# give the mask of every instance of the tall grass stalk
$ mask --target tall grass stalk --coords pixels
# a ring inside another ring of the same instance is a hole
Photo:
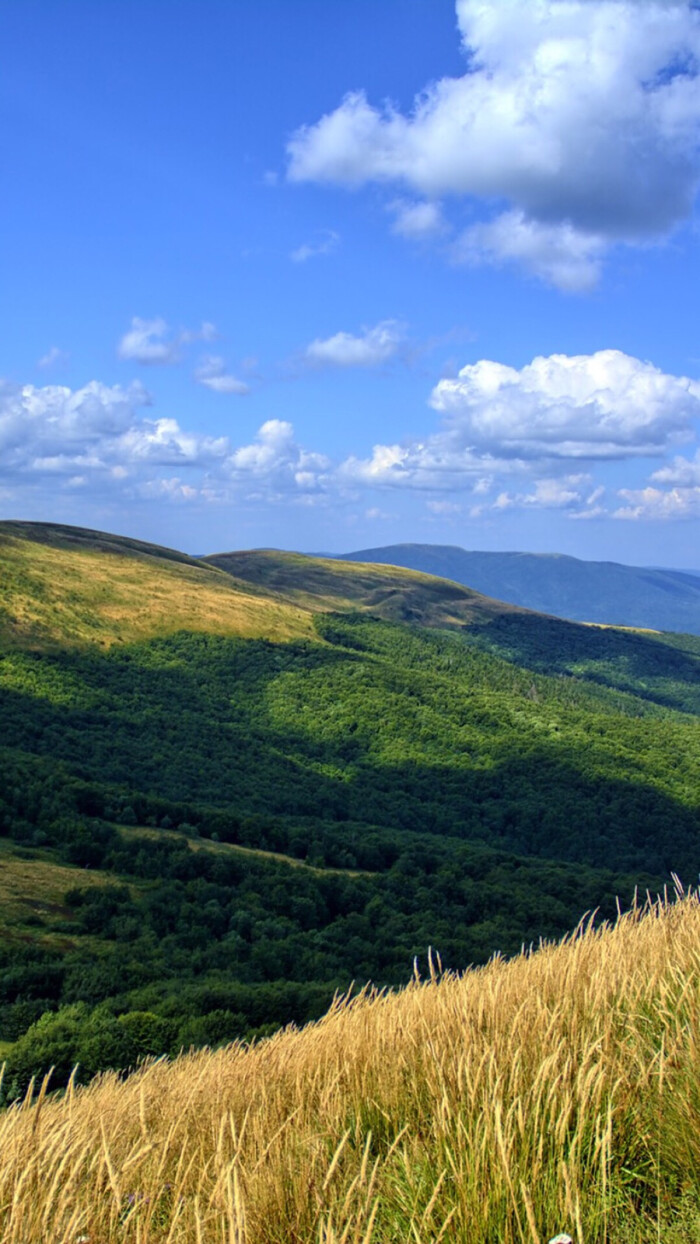
[[[700,1240],[700,904],[693,896],[623,915],[612,929],[580,929],[561,944],[455,976],[436,973],[396,994],[366,991],[360,998],[339,998],[325,1019],[300,1031],[287,1030],[250,1048],[239,1044],[146,1065],[123,1081],[111,1073],[53,1098],[45,1085],[0,1116],[0,1238],[4,1244],[353,1244],[448,1244],[543,1244],[558,1232],[568,1232],[578,1244],[636,1244]]]

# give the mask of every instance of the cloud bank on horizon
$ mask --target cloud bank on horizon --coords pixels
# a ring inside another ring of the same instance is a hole
[[[430,406],[440,417],[440,425],[424,437],[391,444],[376,443],[369,457],[350,456],[334,462],[327,454],[298,445],[291,422],[274,418],[265,420],[251,443],[235,445],[229,436],[212,436],[183,429],[174,418],[144,416],[153,399],[141,383],[108,386],[94,380],[77,391],[60,385],[0,387],[0,477],[5,487],[55,485],[65,490],[104,495],[106,489],[129,497],[225,504],[245,499],[269,503],[328,504],[363,493],[398,490],[426,495],[433,514],[459,512],[461,506],[453,501],[438,502],[429,494],[465,494],[472,516],[516,507],[561,510],[571,517],[668,518],[700,515],[700,449],[692,459],[676,453],[642,490],[619,489],[611,507],[602,504],[606,489],[595,477],[599,464],[637,458],[666,459],[671,452],[694,439],[694,421],[700,419],[700,381],[666,374],[654,366],[614,349],[587,355],[538,357],[519,370],[485,358],[462,368],[457,377],[438,381],[430,396]],[[334,366],[362,365],[383,360],[389,349],[380,326],[361,337],[340,334],[326,342]],[[199,381],[221,381],[220,393],[238,393],[237,383],[223,371],[223,360],[209,357]]]
[[[426,85],[407,116],[391,104],[373,105],[362,90],[349,93],[335,110],[297,130],[288,144],[288,178],[294,182],[318,182],[351,188],[376,183],[421,196],[413,203],[399,200],[394,230],[411,238],[442,232],[441,200],[450,199],[484,216],[454,230],[449,252],[453,261],[471,264],[511,263],[564,290],[581,291],[596,285],[606,252],[616,244],[643,245],[662,240],[691,215],[700,175],[700,11],[684,0],[507,0],[497,4],[476,0],[457,0],[457,15],[467,72]]]

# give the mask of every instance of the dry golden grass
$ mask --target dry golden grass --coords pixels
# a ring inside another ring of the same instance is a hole
[[[370,996],[338,1005],[322,1021],[299,1032],[286,1031],[249,1049],[239,1045],[147,1066],[123,1082],[111,1074],[58,1100],[42,1096],[0,1116],[0,1238],[4,1244],[251,1244],[438,1244],[536,1244],[566,1230],[578,1244],[700,1240],[700,905],[695,897],[623,917],[615,928],[578,934],[564,944],[454,977],[418,982],[399,994]]]
[[[377,563],[352,563],[273,550],[253,550],[216,555],[206,558],[206,562],[223,570],[240,580],[276,593],[281,599],[316,612],[358,610],[393,621],[413,621],[427,626],[459,627],[473,623],[481,623],[506,614],[527,614],[527,610],[494,600],[460,584],[401,567]]]
[[[309,612],[277,599],[212,567],[125,548],[92,547],[88,542],[54,540],[48,544],[10,531],[0,531],[0,638],[5,644],[35,647],[91,643],[108,646],[187,630],[222,635],[283,640],[314,635]]]
[[[54,646],[97,644],[104,647],[187,631],[279,641],[317,637],[312,614],[330,610],[364,610],[388,620],[417,622],[427,626],[456,627],[523,610],[490,599],[457,584],[398,567],[352,564],[294,554],[263,551],[232,553],[201,560],[122,537],[58,525],[0,522],[0,641],[4,646],[42,649]]]

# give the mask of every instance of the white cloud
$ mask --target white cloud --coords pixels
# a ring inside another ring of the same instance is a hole
[[[367,330],[360,335],[354,335],[347,332],[339,332],[327,339],[316,339],[307,346],[303,353],[304,359],[312,365],[344,368],[353,367],[375,367],[387,362],[397,354],[404,338],[404,327],[395,320],[386,320]]]
[[[671,463],[653,473],[651,479],[658,483],[675,485],[683,488],[700,486],[700,449],[695,454],[694,459],[690,460],[681,456],[676,456]]]
[[[68,356],[67,352],[54,345],[38,360],[37,365],[39,368],[44,369],[64,365],[68,360]]]
[[[486,359],[462,368],[456,379],[442,379],[433,391],[430,404],[444,415],[446,430],[457,446],[477,446],[503,456],[564,459],[579,458],[610,459],[659,454],[671,443],[687,436],[692,417],[700,415],[700,383],[687,378],[665,374],[650,364],[612,349],[590,355],[537,357],[520,371]]]
[[[495,501],[494,508],[503,509],[515,506],[526,508],[569,509],[582,503],[584,499],[580,489],[582,484],[589,481],[589,476],[579,475],[572,475],[559,478],[541,478],[536,481],[531,492],[511,495],[503,491]]]
[[[150,320],[137,317],[133,317],[130,328],[121,339],[117,348],[118,356],[122,359],[148,365],[171,365],[180,361],[182,347],[196,341],[211,341],[217,336],[214,324],[204,321],[198,330],[182,330],[176,333],[172,332],[165,320],[159,317]]]
[[[244,396],[250,393],[250,385],[227,372],[224,359],[218,356],[209,355],[203,358],[195,372],[195,378],[197,382],[217,393],[223,394]]]
[[[177,477],[173,478],[150,480],[138,486],[137,494],[146,499],[163,499],[176,502],[190,502],[195,500],[201,495],[199,490],[185,483]]]
[[[168,337],[169,330],[166,322],[159,318],[149,320],[133,317],[130,330],[121,339],[118,346],[118,354],[120,358],[147,364],[171,364],[180,360],[180,338]]]
[[[629,520],[664,520],[700,517],[700,486],[690,487],[679,487],[665,490],[649,486],[641,490],[623,489],[619,490],[619,495],[628,503],[612,513],[614,518]]]
[[[116,455],[122,459],[135,464],[146,462],[161,465],[190,465],[200,467],[222,460],[228,452],[229,444],[227,437],[210,437],[184,431],[174,418],[161,418],[156,420],[143,420],[128,429],[113,448]]]
[[[579,511],[570,511],[567,516],[570,520],[586,520],[604,517],[607,517],[607,512],[603,506],[593,506]]]
[[[329,255],[337,249],[340,241],[339,235],[335,231],[327,230],[316,242],[304,243],[290,253],[290,259],[296,263],[303,263],[312,258]]]
[[[229,448],[227,438],[215,438],[185,432],[173,418],[146,419],[138,412],[150,404],[150,397],[141,384],[106,386],[96,380],[77,390],[56,386],[14,388],[7,386],[0,390],[0,475],[7,480],[60,476],[90,475],[92,480],[121,482],[133,474],[170,464],[204,467],[225,457]]]
[[[457,16],[469,68],[462,77],[439,79],[417,96],[412,112],[406,116],[392,106],[373,107],[361,91],[348,95],[334,111],[295,132],[289,144],[288,178],[356,187],[369,182],[402,185],[429,198],[451,195],[503,204],[512,211],[492,234],[472,235],[470,246],[479,248],[484,259],[518,258],[545,280],[553,275],[533,254],[541,252],[542,234],[527,227],[554,228],[558,255],[555,280],[570,249],[573,264],[589,274],[574,285],[580,289],[593,279],[603,244],[644,241],[662,236],[691,214],[700,172],[698,129],[700,121],[700,11],[686,0],[457,0]],[[504,256],[506,224],[521,221],[510,249],[521,252]]]
[[[313,505],[334,487],[332,465],[325,455],[304,449],[297,443],[291,423],[275,419],[266,420],[251,443],[233,447],[228,437],[214,437],[184,429],[173,417],[144,418],[143,408],[150,406],[150,397],[141,384],[108,386],[95,381],[75,391],[63,386],[0,387],[0,490],[8,489],[8,496],[17,496],[22,488],[78,487],[101,498],[111,491],[135,498],[180,502],[231,502],[242,496],[273,503],[288,501]]]
[[[487,470],[508,473],[522,468],[520,464],[510,461],[499,461],[486,453],[473,452],[469,447],[460,448],[440,432],[424,441],[387,445],[374,445],[371,457],[363,459],[351,456],[338,467],[338,476],[341,481],[373,487],[398,487],[415,490],[459,490],[471,487],[473,480]]]
[[[199,328],[194,330],[182,329],[179,334],[179,340],[184,344],[188,344],[199,341],[210,342],[216,340],[219,335],[216,327],[211,321],[203,321]]]
[[[354,486],[447,492],[468,491],[485,498],[494,488],[500,489],[497,509],[514,505],[558,507],[588,515],[603,497],[599,488],[588,483],[588,475],[570,474],[572,465],[662,455],[675,443],[690,438],[693,419],[700,415],[700,383],[687,378],[665,374],[651,364],[610,349],[590,355],[538,357],[520,370],[486,359],[463,368],[455,379],[442,379],[432,391],[431,404],[442,416],[441,426],[425,438],[375,445],[369,457],[351,456],[338,466],[338,480]],[[528,491],[510,491],[503,487],[508,478],[527,476],[539,481]]]
[[[149,393],[140,383],[108,386],[95,380],[75,390],[59,385],[0,386],[0,490],[19,497],[21,487],[66,489],[100,497],[110,491],[141,499],[230,503],[241,498],[263,503],[328,504],[334,498],[357,498],[368,489],[367,509],[380,510],[379,492],[394,488],[426,494],[426,507],[434,515],[496,513],[516,509],[553,509],[574,520],[607,515],[602,484],[589,473],[597,463],[666,455],[676,443],[691,438],[693,422],[700,413],[700,383],[664,373],[647,363],[610,349],[592,355],[537,358],[519,370],[485,359],[463,368],[455,379],[442,379],[432,391],[431,402],[441,423],[422,437],[375,445],[370,453],[358,452],[339,463],[300,444],[289,421],[269,418],[247,443],[236,445],[227,437],[187,430],[166,413],[153,415]],[[700,451],[693,457],[676,456],[658,467],[646,488],[620,489],[615,518],[640,519],[700,516]],[[203,380],[229,377],[222,359],[205,359]]]
[[[321,490],[326,486],[331,463],[325,455],[306,451],[296,443],[293,426],[289,422],[271,418],[259,428],[254,442],[235,449],[227,460],[226,469],[230,477],[241,482],[252,482],[265,485],[272,495],[279,497],[285,495],[311,493]]]
[[[439,204],[431,201],[412,202],[402,199],[395,199],[387,207],[394,217],[392,232],[412,240],[420,240],[438,235],[446,230],[446,224]]]
[[[567,292],[578,292],[593,288],[599,279],[605,244],[604,238],[574,229],[569,222],[540,222],[527,218],[521,210],[512,210],[497,216],[494,220],[475,224],[463,232],[452,252],[455,261],[473,265],[515,263],[531,274]]]

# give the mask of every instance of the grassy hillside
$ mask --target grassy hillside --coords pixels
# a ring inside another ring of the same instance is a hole
[[[248,1244],[390,1244],[411,1240],[418,1244],[540,1244],[565,1231],[579,1244],[679,1244],[700,1239],[700,985],[700,904],[693,898],[623,918],[614,928],[586,933],[505,964],[501,959],[467,975],[428,978],[397,994],[368,994],[346,1005],[341,1000],[318,1025],[284,1032],[251,1048],[239,1044],[148,1066],[124,1082],[111,1074],[89,1086],[0,1116],[0,1233],[7,1242],[81,1239],[101,1244],[182,1244],[244,1241]]]
[[[20,1095],[33,1072],[56,1064],[64,1081],[78,1057],[85,1077],[100,1066],[130,1066],[139,1052],[176,1052],[184,1044],[218,1043],[281,1023],[315,1018],[350,981],[402,984],[432,944],[454,970],[570,929],[588,907],[614,914],[616,895],[628,902],[636,884],[656,890],[674,869],[687,878],[697,875],[700,828],[697,759],[700,748],[700,640],[584,627],[504,607],[453,585],[416,574],[281,554],[231,555],[229,571],[100,534],[34,528],[5,534],[16,587],[7,595],[13,617],[25,606],[45,621],[7,631],[0,655],[0,839],[35,854],[35,875],[59,909],[9,917],[0,951],[0,1042],[11,1045],[5,1097]],[[118,630],[104,611],[96,584],[125,593],[125,623]],[[270,631],[251,637],[243,600]]]
[[[389,621],[441,627],[456,627],[522,612],[498,600],[492,600],[469,588],[426,574],[393,566],[365,565],[349,568],[337,560],[269,550],[257,550],[214,555],[202,560],[256,587],[275,592],[288,601],[316,612],[360,610]]]
[[[309,618],[302,611],[256,591],[182,554],[136,541],[81,529],[45,524],[0,522],[0,641],[5,647],[36,648],[98,644],[103,647],[186,630],[225,635],[262,636],[279,640],[310,634]]]
[[[492,597],[532,610],[574,620],[700,634],[700,578],[690,573],[656,568],[632,567],[610,562],[589,562],[561,555],[466,551],[458,547],[411,544],[402,544],[347,553],[342,560],[354,562],[386,564],[410,568],[465,584]]]

